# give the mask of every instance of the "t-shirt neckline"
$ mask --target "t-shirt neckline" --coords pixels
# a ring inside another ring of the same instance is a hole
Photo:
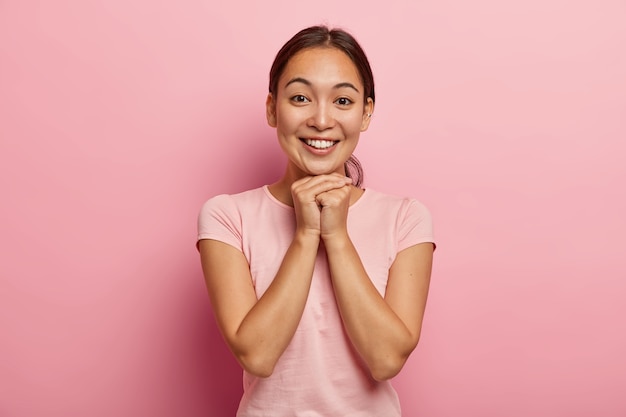
[[[282,202],[275,197],[269,190],[269,185],[264,185],[262,188],[267,198],[268,198],[274,203],[284,209],[293,210],[294,208]],[[351,206],[350,204],[349,210],[351,210],[357,206],[360,205],[365,196],[369,194],[368,189],[363,189],[363,192],[359,198]]]

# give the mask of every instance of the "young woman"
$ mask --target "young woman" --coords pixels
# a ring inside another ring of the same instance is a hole
[[[372,72],[366,56],[354,38],[344,31],[317,26],[300,31],[279,50],[271,70],[266,112],[268,124],[276,129],[279,143],[288,160],[284,175],[276,183],[234,195],[219,195],[207,201],[200,212],[198,242],[206,283],[217,322],[228,346],[244,369],[244,393],[237,416],[311,416],[392,417],[401,415],[398,398],[388,380],[397,374],[418,343],[429,283],[434,245],[430,215],[425,207],[413,199],[395,197],[361,187],[362,170],[352,154],[362,132],[368,128],[374,109],[375,98]]]

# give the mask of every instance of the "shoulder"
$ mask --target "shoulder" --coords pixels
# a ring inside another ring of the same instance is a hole
[[[210,198],[201,207],[198,218],[200,227],[216,222],[225,224],[238,225],[243,214],[247,211],[254,210],[254,207],[258,207],[260,201],[263,199],[264,193],[262,188],[258,188],[235,194],[221,194]]]
[[[264,191],[260,188],[246,191],[236,194],[223,194],[215,196],[206,201],[202,206],[198,218],[198,240],[207,239],[213,239],[223,241],[239,248],[242,235],[242,226],[244,217],[251,217],[250,212],[259,206],[259,201],[263,199]]]
[[[430,242],[434,243],[433,224],[431,213],[425,205],[417,199],[410,197],[404,197],[382,193],[374,190],[368,189],[363,197],[367,197],[363,202],[363,206],[367,216],[370,220],[374,219],[381,224],[386,224],[393,228],[398,244],[398,249],[401,250],[417,243]]]
[[[430,212],[426,206],[420,201],[413,197],[401,196],[384,193],[373,189],[367,189],[363,196],[364,197],[363,206],[369,209],[378,210],[388,213],[403,217],[407,215],[430,218],[431,217]]]
[[[201,211],[201,215],[210,212],[229,212],[238,211],[252,204],[258,203],[264,196],[263,187],[249,190],[234,194],[222,194],[211,197],[202,205]]]

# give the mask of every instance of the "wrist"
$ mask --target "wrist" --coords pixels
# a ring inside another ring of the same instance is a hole
[[[316,247],[319,245],[321,238],[319,230],[311,229],[297,229],[294,236],[293,241],[299,243],[304,246],[312,245]]]
[[[323,240],[325,247],[328,249],[340,250],[344,248],[353,245],[347,231],[336,231],[338,232],[328,233],[329,234],[321,233],[321,240]]]

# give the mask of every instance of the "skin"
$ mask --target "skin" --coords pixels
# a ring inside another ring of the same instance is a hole
[[[396,375],[418,343],[431,273],[433,245],[429,243],[415,245],[400,252],[390,268],[386,293],[382,297],[372,283],[350,238],[347,227],[348,208],[363,194],[345,175],[344,164],[357,146],[360,134],[368,128],[374,108],[373,100],[363,97],[363,85],[356,67],[342,51],[332,48],[312,48],[301,51],[291,58],[279,80],[277,93],[268,95],[266,106],[267,123],[276,129],[278,141],[288,160],[284,176],[269,187],[271,193],[279,200],[294,207],[296,222],[295,234],[274,280],[262,297],[256,298],[247,261],[241,252],[226,244],[212,240],[202,240],[199,244],[203,269],[208,290],[219,327],[229,347],[243,368],[254,375],[265,377],[271,375],[277,362],[293,337],[303,312],[311,283],[316,255],[322,241],[326,249],[335,296],[348,337],[376,380],[386,380]],[[301,139],[332,139],[336,144],[324,151],[315,151]]]

